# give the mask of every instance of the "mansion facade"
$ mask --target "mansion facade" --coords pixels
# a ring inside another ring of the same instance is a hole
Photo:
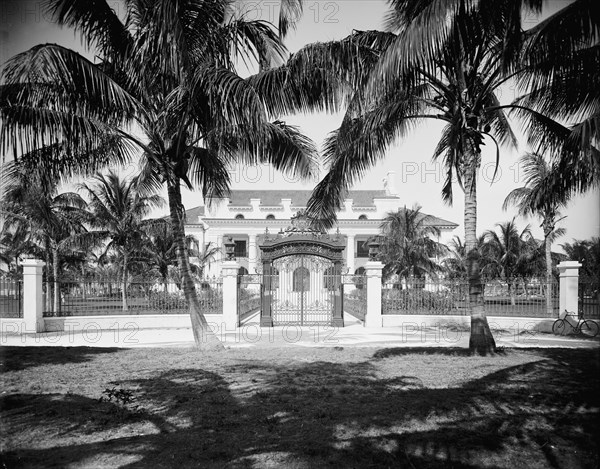
[[[228,198],[214,199],[209,206],[201,206],[186,210],[185,230],[187,235],[193,236],[197,241],[199,246],[217,246],[221,254],[206,266],[205,273],[210,276],[220,275],[221,261],[224,257],[224,242],[230,237],[235,243],[235,256],[244,273],[255,274],[260,266],[260,246],[267,230],[270,235],[274,235],[285,230],[290,226],[292,217],[299,211],[304,210],[311,194],[311,190],[232,190]],[[349,191],[343,207],[338,213],[338,220],[331,233],[339,232],[346,244],[344,255],[345,262],[344,271],[353,274],[368,261],[368,247],[365,242],[371,237],[380,233],[380,225],[389,212],[394,212],[404,207],[393,186],[393,173],[389,172],[382,190],[361,190]],[[438,227],[441,233],[439,242],[446,243],[451,239],[458,224],[433,216],[430,223]]]

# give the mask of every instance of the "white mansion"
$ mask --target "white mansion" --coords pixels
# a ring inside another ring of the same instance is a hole
[[[237,261],[249,273],[255,273],[259,265],[260,251],[259,247],[266,230],[272,235],[284,230],[290,225],[292,216],[304,209],[311,194],[310,190],[232,190],[228,198],[213,200],[209,207],[199,206],[186,211],[186,234],[193,236],[201,247],[209,244],[220,247],[222,254],[224,241],[229,237],[235,242],[235,252]],[[384,190],[357,190],[349,192],[343,208],[338,214],[338,222],[331,232],[338,232],[346,239],[345,260],[345,271],[352,273],[363,266],[368,259],[368,248],[365,243],[371,236],[379,234],[381,223],[388,213],[404,207],[394,188],[392,171],[384,181]],[[440,242],[447,243],[453,235],[453,231],[458,224],[433,216],[430,221],[441,230]],[[207,267],[206,274],[219,276],[221,259],[218,258]]]

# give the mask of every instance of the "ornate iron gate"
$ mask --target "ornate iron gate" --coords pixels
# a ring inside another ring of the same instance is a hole
[[[261,311],[260,326],[265,327],[290,324],[299,325],[314,325],[325,324],[343,328],[343,317],[341,291],[341,269],[346,240],[337,233],[333,236],[314,228],[302,211],[291,219],[292,223],[285,231],[273,236],[266,231],[260,245],[263,280],[261,300]]]
[[[313,255],[298,254],[281,257],[273,261],[270,274],[271,302],[271,312],[273,320],[273,325],[316,325],[331,324],[333,319],[334,299],[336,284],[334,277],[334,264],[331,260]]]

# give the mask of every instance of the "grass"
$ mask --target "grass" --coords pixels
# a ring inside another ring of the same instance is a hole
[[[2,467],[106,467],[311,468],[315,467],[500,468],[598,468],[600,351],[568,349],[507,350],[493,357],[471,357],[460,349],[433,349],[305,348],[301,347],[237,349],[205,354],[192,349],[117,349],[38,347],[2,347],[1,390]]]

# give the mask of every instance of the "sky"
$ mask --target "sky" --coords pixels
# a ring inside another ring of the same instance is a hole
[[[383,179],[389,171],[395,172],[395,185],[403,205],[409,207],[420,204],[423,211],[460,224],[455,233],[464,238],[462,191],[455,185],[453,206],[444,205],[440,196],[444,175],[439,164],[432,162],[431,157],[440,135],[441,124],[437,123],[425,123],[414,129],[409,136],[391,146],[386,155],[353,189],[383,189]],[[336,40],[348,35],[355,29],[360,30],[381,29],[387,6],[383,0],[305,0],[303,16],[296,29],[287,34],[286,45],[292,53],[309,43]],[[14,1],[0,0],[0,64],[15,54],[41,43],[57,43],[84,52],[81,42],[70,29],[61,29],[50,20],[39,1]],[[502,204],[507,194],[513,189],[523,185],[519,156],[530,150],[522,139],[517,151],[501,148],[500,167],[493,181],[496,149],[490,140],[484,148],[478,187],[478,234],[514,217],[514,210],[503,211]],[[575,197],[562,213],[567,217],[558,224],[567,230],[565,236],[558,240],[557,244],[600,235],[600,192],[596,190],[583,196]],[[250,167],[239,165],[231,169],[232,189],[312,189],[318,180],[302,181],[277,173],[267,166]],[[320,147],[329,132],[338,128],[343,114],[311,114],[282,117],[286,123],[296,125]],[[243,0],[238,9],[250,19],[259,19],[276,22],[277,0]],[[187,209],[203,204],[201,195],[182,188],[183,202]],[[539,219],[516,219],[521,229],[529,223],[535,238],[543,239]],[[515,90],[508,87],[502,90],[501,101],[511,102],[515,95]],[[549,12],[562,8],[567,1],[549,1],[547,7]],[[524,18],[525,29],[534,25],[540,20],[532,15]],[[134,174],[137,168],[133,165],[121,170],[125,174]],[[117,11],[123,7],[119,1],[108,2]],[[515,121],[514,128],[518,136],[523,131]],[[241,70],[242,75],[249,73]]]

